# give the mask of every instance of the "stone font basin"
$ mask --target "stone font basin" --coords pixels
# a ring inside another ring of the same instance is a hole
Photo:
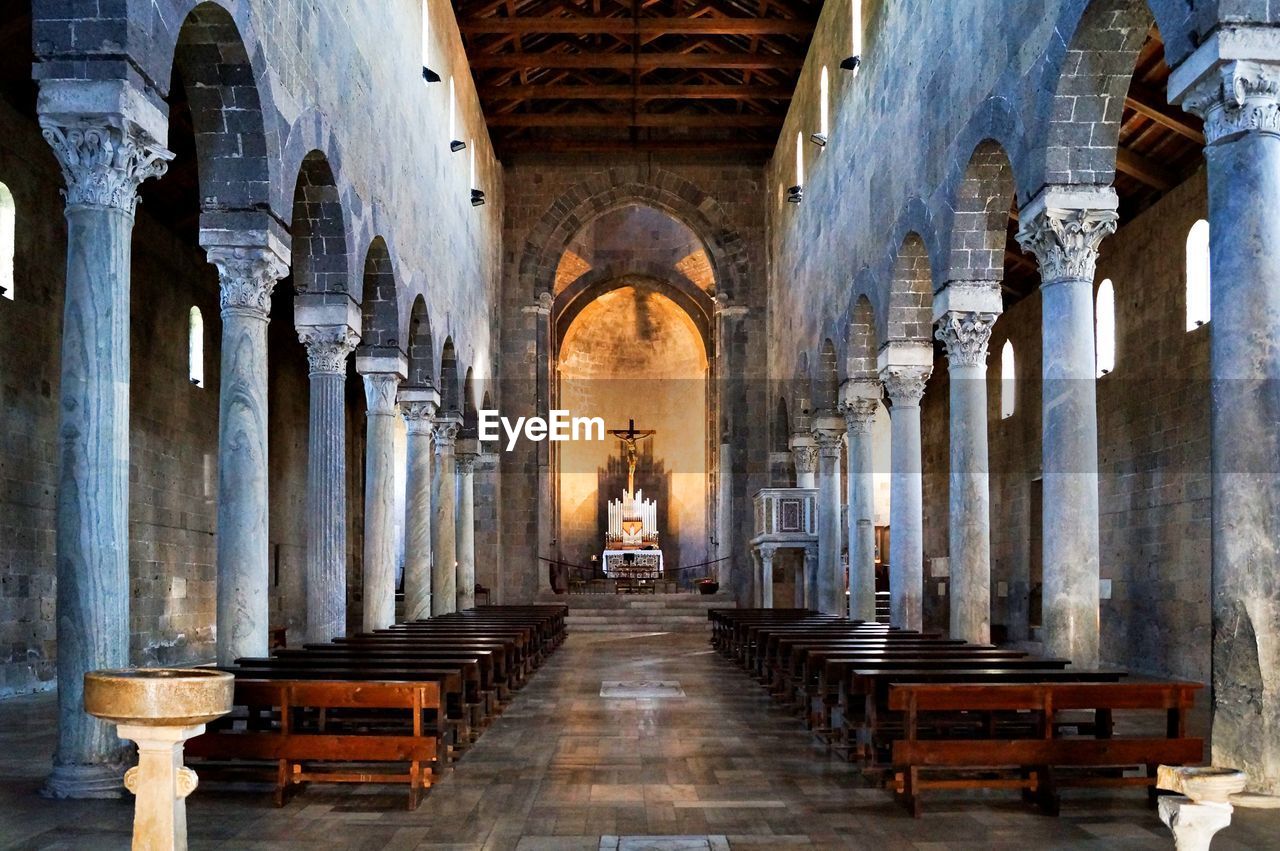
[[[153,726],[192,726],[205,723],[228,713],[232,706],[234,678],[231,674],[210,669],[153,668],[146,669],[111,670],[88,672],[84,678],[84,708],[90,715],[122,725]]]
[[[1230,801],[1232,795],[1243,791],[1246,785],[1246,776],[1244,772],[1236,769],[1207,766],[1170,766],[1162,765],[1158,767],[1157,788],[1176,792],[1198,802],[1210,802],[1225,803]]]

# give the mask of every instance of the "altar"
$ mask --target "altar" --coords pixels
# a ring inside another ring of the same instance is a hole
[[[658,545],[658,509],[656,500],[644,498],[642,492],[635,489],[636,445],[638,440],[651,436],[654,432],[637,430],[632,420],[627,430],[610,430],[622,442],[628,465],[627,486],[621,498],[609,501],[602,564],[605,577],[617,580],[655,580],[663,578],[665,572],[663,554]]]
[[[664,565],[662,550],[605,549],[603,556],[603,567],[606,578],[615,579],[658,579],[664,577]]]

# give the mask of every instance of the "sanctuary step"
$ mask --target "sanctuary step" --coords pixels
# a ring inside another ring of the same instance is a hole
[[[626,595],[587,594],[581,595],[545,595],[545,600],[568,605],[569,609],[566,625],[570,632],[706,632],[709,628],[707,610],[737,606],[732,597],[726,594],[705,595],[684,593],[680,594]]]

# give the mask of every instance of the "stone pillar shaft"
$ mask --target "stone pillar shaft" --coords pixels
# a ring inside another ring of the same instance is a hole
[[[819,448],[818,473],[817,525],[819,544],[819,561],[817,569],[816,606],[821,613],[843,616],[848,615],[841,555],[841,520],[840,462],[843,422],[832,414],[817,417],[814,433]]]
[[[457,481],[457,519],[456,534],[457,570],[457,611],[464,611],[475,607],[476,562],[475,543],[474,472],[479,452],[478,443],[472,439],[462,441],[455,456],[455,466]]]
[[[881,376],[891,400],[892,454],[890,540],[891,623],[898,628],[920,630],[923,622],[923,514],[920,403],[931,368],[920,366],[891,366],[882,369]]]
[[[456,612],[457,598],[457,544],[455,443],[461,419],[456,413],[447,413],[436,419],[435,436],[435,466],[433,503],[434,509],[432,525],[433,565],[432,571],[433,583],[432,610],[433,616]]]
[[[306,642],[323,642],[346,635],[347,625],[347,505],[346,488],[345,391],[347,358],[359,340],[353,330],[343,326],[328,328],[305,328],[300,330],[300,339],[307,347],[310,364],[309,442],[307,482],[306,597]]]
[[[1099,599],[1100,587],[1098,449],[1096,413],[1096,369],[1093,284],[1098,245],[1116,228],[1116,195],[1111,188],[1064,189],[1051,187],[1042,192],[1022,213],[1019,243],[1037,256],[1041,271],[1043,358],[1043,592],[1044,649],[1047,656],[1070,658],[1078,668],[1093,668],[1099,663]]]
[[[219,431],[219,480],[217,522],[217,658],[220,665],[229,665],[242,656],[265,656],[269,648],[269,611],[267,329],[272,288],[287,272],[287,266],[271,248],[209,248],[208,257],[218,269],[221,277],[222,333]]]
[[[434,443],[434,428],[432,420],[437,409],[438,397],[435,390],[417,391],[406,390],[401,392],[401,408],[407,424],[407,461],[404,580],[406,621],[426,619],[432,616],[432,474]],[[415,394],[430,394],[430,399],[407,398]]]
[[[850,618],[871,622],[876,619],[874,478],[872,428],[879,405],[878,398],[880,391],[879,384],[865,384],[865,393],[845,399],[841,406],[846,421],[848,498]]]
[[[401,375],[393,373],[368,373],[363,376],[367,403],[366,431],[365,532],[364,538],[363,629],[367,632],[392,626],[395,621],[396,544],[395,539],[395,442],[397,410],[396,397]]]
[[[762,608],[774,608],[773,591],[773,565],[776,552],[776,547],[766,545],[758,548],[757,557],[760,567],[760,571],[758,579],[758,589],[756,597],[757,605]]]
[[[148,177],[162,175],[172,155],[136,128],[100,119],[77,122],[42,119],[43,133],[61,164],[66,182],[67,258],[61,355],[59,446],[59,481],[56,516],[59,719],[57,751],[46,791],[56,797],[118,797],[125,752],[110,726],[83,711],[83,675],[90,670],[128,666],[130,581],[128,524],[131,238],[138,186]]]

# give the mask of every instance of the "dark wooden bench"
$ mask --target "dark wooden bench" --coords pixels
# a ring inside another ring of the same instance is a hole
[[[1187,682],[1132,681],[1113,683],[1038,683],[1020,684],[894,683],[889,690],[888,709],[904,713],[903,736],[891,744],[896,789],[916,817],[922,814],[922,791],[932,788],[1019,788],[1035,796],[1044,812],[1057,815],[1059,807],[1058,788],[1063,785],[1145,785],[1153,789],[1157,764],[1197,764],[1203,759],[1203,740],[1186,735],[1185,718],[1201,685]],[[978,738],[924,738],[929,715],[939,713],[953,716],[957,713],[1030,713],[1036,717],[1037,737],[1002,738],[997,725],[986,725],[990,735]],[[1161,710],[1167,714],[1164,737],[1115,736],[1113,712],[1130,710]],[[1093,714],[1093,737],[1062,735],[1059,712],[1084,711]],[[1125,776],[1115,771],[1098,773],[1097,768],[1122,769],[1136,766],[1146,767],[1146,776]],[[1062,768],[1093,769],[1089,775],[1073,781],[1058,775]],[[1002,776],[953,776],[977,769],[999,772]],[[951,774],[946,777],[924,777],[925,771]]]

